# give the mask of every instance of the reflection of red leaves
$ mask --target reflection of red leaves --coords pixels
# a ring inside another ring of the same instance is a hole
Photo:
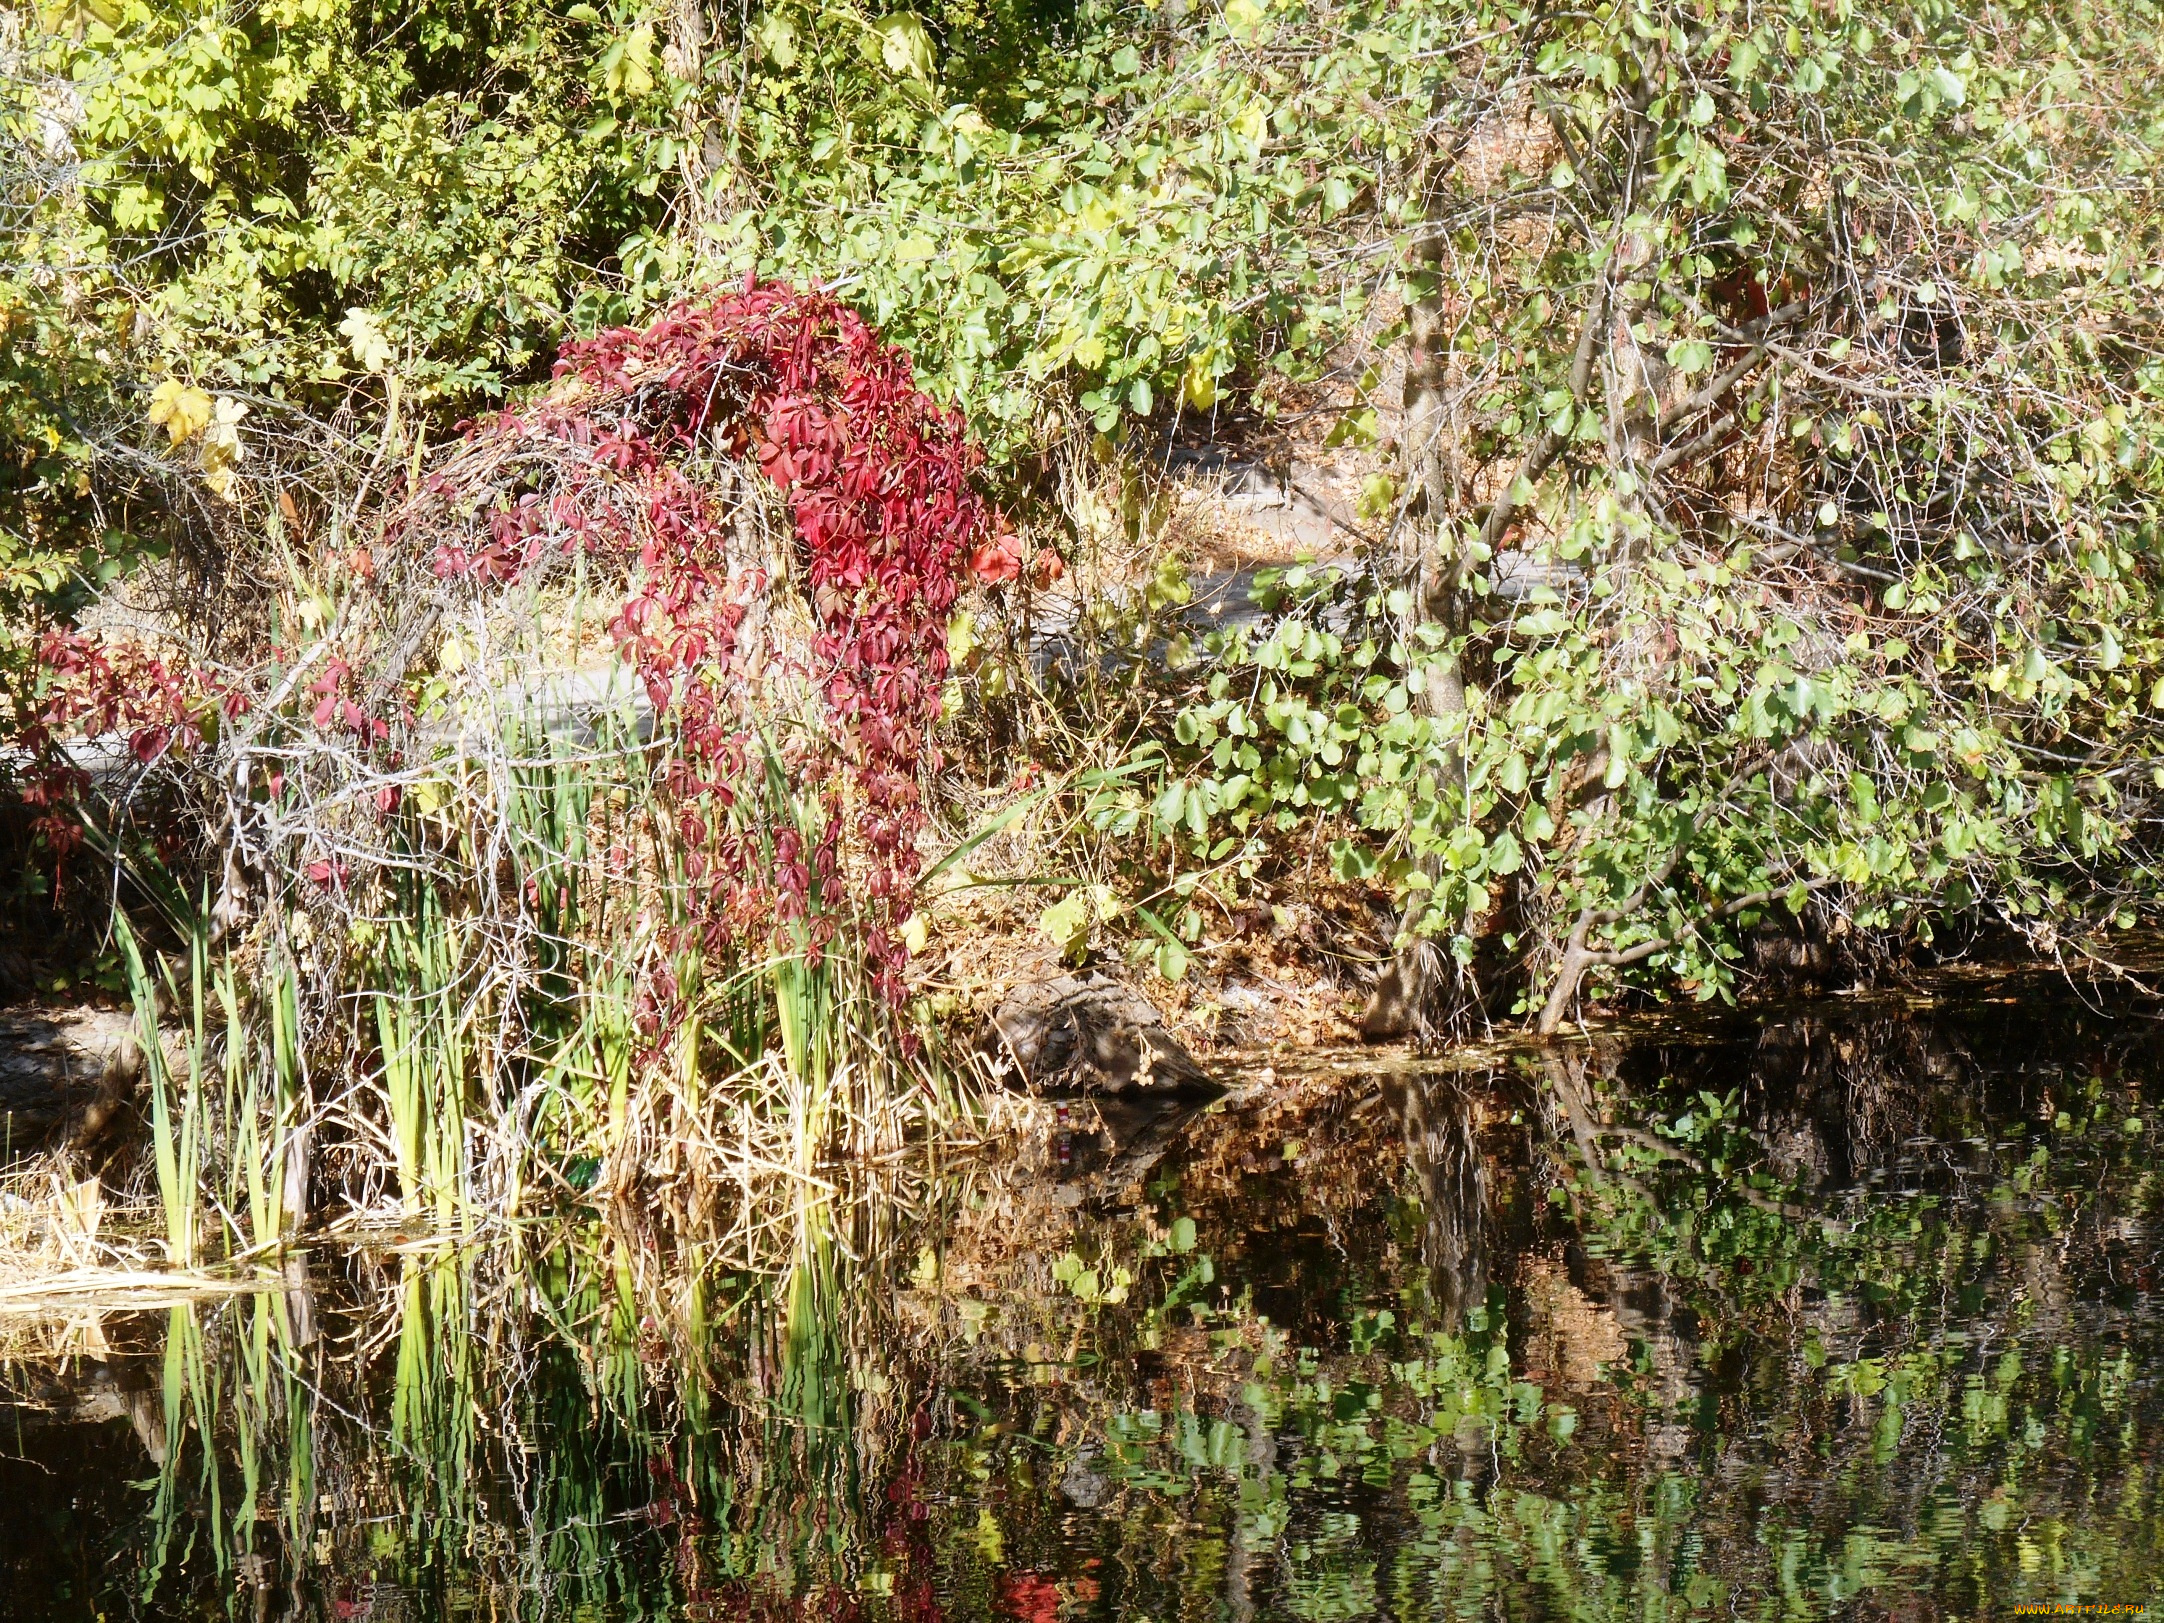
[[[978,546],[971,555],[970,567],[979,580],[987,584],[999,584],[1015,580],[1021,574],[1021,544],[1018,537],[1010,533],[997,536]]]
[[[1021,1623],[1057,1623],[1062,1594],[1055,1584],[1041,1574],[1026,1571],[1002,1577],[1000,1588],[1000,1605],[1003,1612]]]

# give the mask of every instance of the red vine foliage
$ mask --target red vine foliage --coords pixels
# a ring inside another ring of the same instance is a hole
[[[187,754],[214,733],[221,713],[229,720],[245,706],[242,696],[213,677],[130,644],[113,647],[73,629],[50,631],[40,639],[37,657],[39,688],[36,703],[12,740],[25,759],[17,792],[32,812],[30,826],[52,856],[57,883],[84,836],[75,810],[89,786],[89,775],[62,746],[68,739],[123,736],[133,760],[147,767],[169,754]]]
[[[867,957],[884,994],[898,1001],[921,829],[920,776],[937,762],[931,735],[947,670],[946,627],[966,578],[1011,579],[1020,557],[1012,531],[972,484],[981,459],[959,416],[916,388],[909,356],[881,339],[857,313],[827,295],[752,285],[712,303],[681,303],[644,328],[619,328],[564,348],[551,390],[474,428],[473,441],[553,441],[579,451],[554,489],[496,502],[476,543],[438,546],[435,573],[485,584],[513,580],[559,546],[635,559],[634,588],[611,627],[677,744],[670,780],[703,905],[699,924],[711,946],[770,920],[799,927],[814,955],[831,941],[845,897],[840,848],[845,812],[865,873],[857,913]],[[734,508],[686,466],[704,445],[752,460],[787,500],[813,620],[809,671],[832,725],[825,762],[792,760],[792,775],[822,808],[816,838],[787,826],[754,831],[728,814],[755,790],[746,773],[765,770],[739,698],[760,654],[741,645],[746,610],[769,585],[760,567],[732,554]],[[452,464],[427,486],[439,498],[468,497]]]
[[[566,553],[599,560],[628,584],[610,630],[651,700],[666,748],[661,784],[690,885],[685,920],[649,965],[642,1023],[657,1042],[681,1021],[678,952],[777,948],[821,958],[846,927],[884,996],[899,1003],[925,814],[920,797],[947,668],[947,623],[967,580],[1011,581],[1023,568],[1016,536],[974,485],[981,458],[959,418],[917,388],[909,358],[833,297],[747,283],[741,291],[564,347],[551,388],[477,424],[380,520],[383,554],[356,548],[342,560],[354,590],[331,630],[303,648],[239,646],[215,675],[174,656],[65,630],[41,646],[39,701],[14,732],[25,763],[14,772],[50,851],[63,862],[80,840],[81,741],[122,737],[141,765],[188,761],[229,800],[234,829],[283,804],[287,769],[308,760],[320,802],[336,807],[341,772],[386,824],[400,812],[400,788],[368,778],[402,769],[421,689],[406,673],[419,637],[411,590],[431,577],[451,592],[485,594]],[[787,509],[792,589],[800,589],[809,634],[770,636],[779,599],[764,544],[748,545],[754,479],[764,476]],[[320,891],[346,892],[354,833],[287,858]],[[824,723],[765,737],[762,690]],[[230,771],[229,747],[264,769]],[[307,842],[305,818],[279,839]]]
[[[47,632],[39,644],[40,702],[17,744],[40,755],[67,736],[124,734],[134,758],[148,766],[171,750],[190,748],[206,735],[223,703],[229,716],[241,701],[213,678],[158,657],[136,645],[109,646],[76,630]]]

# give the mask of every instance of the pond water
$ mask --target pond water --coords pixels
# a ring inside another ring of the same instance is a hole
[[[1247,1082],[1208,1108],[1099,1122],[1088,1105],[1037,1106],[1019,1140],[914,1168],[900,1192],[799,1186],[767,1218],[791,1265],[776,1275],[734,1271],[641,1230],[636,1214],[569,1212],[514,1251],[461,1254],[424,1246],[316,1254],[274,1294],[11,1330],[0,1436],[0,1616],[33,1618],[1138,1620],[2008,1616],[2027,1602],[2164,1603],[2163,1041],[2142,1011],[2099,1012],[2042,988],[1930,1008],[1853,1001],[1384,1076],[1350,1069]]]

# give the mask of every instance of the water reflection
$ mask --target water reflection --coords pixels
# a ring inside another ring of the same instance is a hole
[[[1022,1137],[929,1178],[901,1223],[891,1202],[800,1180],[762,1217],[778,1266],[732,1270],[641,1230],[635,1214],[590,1212],[523,1252],[320,1255],[276,1292],[226,1305],[26,1327],[9,1346],[14,1445],[0,1473],[18,1515],[0,1519],[0,1614],[44,1617],[1009,1619],[1986,1616],[2026,1600],[2160,1601],[2164,1321],[2158,1310],[2160,1057],[2147,1024],[2038,1005],[1973,1007],[1957,1019],[1816,1011],[1686,1042],[1674,1035],[1532,1051],[1476,1073],[1279,1083],[1136,1116],[1047,1105]]]
[[[1488,1163],[1477,1134],[1481,1102],[1472,1079],[1456,1074],[1415,1078],[1402,1086],[1400,1107],[1407,1163],[1424,1211],[1423,1254],[1437,1326],[1452,1332],[1462,1327],[1468,1310],[1485,1304],[1487,1295]]]

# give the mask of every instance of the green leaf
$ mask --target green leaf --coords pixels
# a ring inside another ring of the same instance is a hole
[[[936,64],[935,50],[930,34],[922,20],[913,12],[900,12],[882,18],[873,25],[878,42],[879,60],[889,72],[928,81],[933,75]]]
[[[1167,982],[1177,982],[1183,979],[1190,965],[1190,954],[1184,944],[1174,941],[1158,943],[1153,953],[1153,966],[1157,974]]]
[[[641,24],[633,29],[605,53],[603,60],[604,86],[611,93],[631,98],[645,95],[655,87],[652,67],[654,31],[651,25]]]
[[[1138,906],[1136,910],[1138,916],[1149,929],[1160,938],[1153,954],[1153,964],[1158,974],[1169,982],[1176,982],[1184,977],[1190,962],[1190,954],[1185,942],[1149,908]]]
[[[1710,369],[1713,357],[1711,346],[1702,340],[1693,338],[1678,341],[1670,345],[1667,352],[1668,363],[1681,373],[1690,376]]]
[[[763,14],[751,31],[752,41],[762,55],[780,71],[786,72],[794,66],[799,58],[795,28],[786,18],[777,13],[770,11]]]
[[[1078,891],[1042,911],[1038,919],[1038,928],[1070,962],[1079,962],[1087,950],[1089,931],[1092,920],[1088,896]]]

